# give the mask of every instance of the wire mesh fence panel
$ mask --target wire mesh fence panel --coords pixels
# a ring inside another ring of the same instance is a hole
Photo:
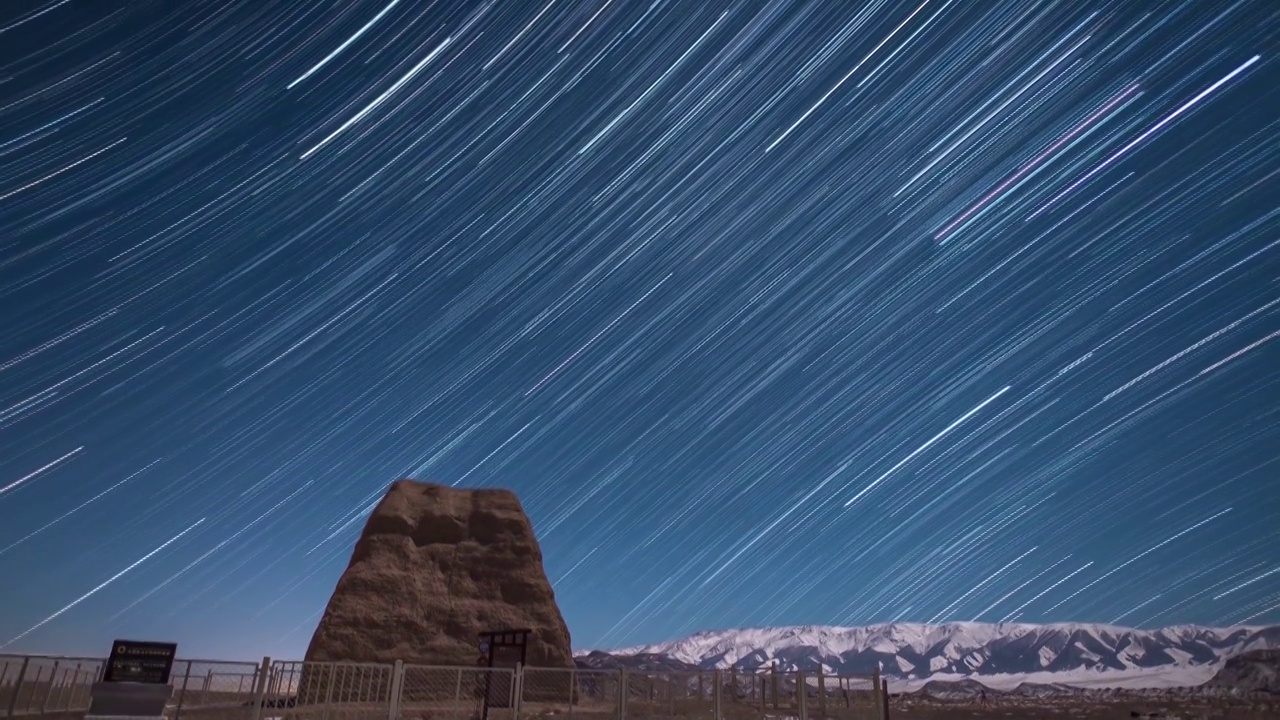
[[[513,720],[515,676],[512,669],[413,665],[403,665],[396,715],[402,720]]]
[[[0,655],[0,717],[51,715],[83,712],[88,709],[92,684],[99,679],[105,661],[97,658]]]
[[[304,662],[278,661],[273,663],[270,670],[265,693],[264,703],[279,702],[296,699]]]
[[[847,720],[878,719],[871,678],[781,671],[745,672],[721,671],[720,709],[723,720],[779,720],[785,718],[812,720]]]
[[[628,671],[625,675],[627,688],[625,713],[628,719],[641,720],[662,720],[668,718],[713,718],[715,714],[715,672]]]
[[[519,720],[555,717],[576,720],[613,720],[619,717],[620,688],[622,675],[618,671],[565,668],[523,668],[520,683]]]
[[[618,672],[602,670],[579,670],[574,673],[575,687],[575,704],[569,708],[571,714],[584,720],[612,720],[622,714],[619,708],[622,694],[622,677]]]
[[[809,694],[806,703],[807,715],[810,720],[879,720],[878,708],[874,691],[872,678],[859,676],[826,676],[807,679]]]
[[[0,717],[8,717],[11,703],[13,703],[23,676],[28,658],[24,656],[0,655]]]
[[[766,709],[771,706],[770,697],[771,685],[768,674],[755,672],[740,672],[731,670],[722,674],[721,679],[724,684],[721,691],[721,713],[724,720],[756,720],[764,716]]]
[[[387,720],[390,714],[394,666],[387,664],[364,663],[300,662],[278,662],[273,665],[266,681],[260,720]]]
[[[801,675],[795,672],[770,671],[764,674],[765,686],[764,701],[764,708],[767,717],[800,717],[801,713],[800,696]]]
[[[170,678],[173,693],[165,715],[173,720],[252,720],[257,696],[261,668],[257,663],[207,660],[175,660]]]

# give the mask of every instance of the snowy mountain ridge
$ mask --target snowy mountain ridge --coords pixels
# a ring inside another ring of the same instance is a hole
[[[1280,626],[1240,626],[1221,628],[1181,625],[1155,629],[1139,629],[1102,624],[1074,623],[1049,624],[955,622],[942,624],[890,623],[858,627],[800,626],[703,631],[679,640],[607,651],[614,657],[653,654],[699,668],[758,670],[777,665],[778,669],[839,674],[869,674],[878,667],[888,677],[909,686],[932,679],[973,678],[987,680],[1022,678],[1093,685],[1113,679],[1123,685],[1197,684],[1206,681],[1226,659],[1251,650],[1280,649]]]

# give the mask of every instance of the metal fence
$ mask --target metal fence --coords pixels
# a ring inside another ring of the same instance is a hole
[[[800,720],[880,720],[884,715],[884,694],[872,688],[883,688],[876,676],[833,676],[828,674],[773,671],[750,673],[718,670],[696,672],[523,668],[520,680],[520,719],[561,716],[569,720],[692,720],[698,718],[721,720],[767,720],[785,718]]]
[[[76,720],[89,710],[91,686],[101,678],[106,662],[104,658],[0,655],[0,718],[24,717],[51,720]],[[253,663],[206,660],[175,660],[170,681],[172,690],[165,714],[171,720],[250,720],[265,677],[265,667]]]
[[[770,670],[762,673],[721,670],[694,672],[617,670],[529,667],[513,669],[365,663],[275,662],[265,659],[260,663],[190,660],[176,660],[170,682],[173,690],[164,716],[169,720],[549,720],[761,720],[883,720],[887,717],[885,691],[879,676],[843,676]],[[90,686],[100,678],[105,663],[103,659],[0,656],[0,718],[25,717],[46,720],[80,720],[88,709]]]
[[[90,686],[101,676],[105,661],[100,658],[52,657],[0,655],[0,712],[2,717],[32,716],[82,712],[88,708]]]
[[[411,718],[430,718],[434,720],[468,720],[472,718],[494,720],[516,720],[516,700],[517,674],[515,670],[465,667],[448,667],[417,665],[397,665],[401,678],[399,692],[389,717],[398,720],[407,720]]]
[[[247,662],[202,660],[175,660],[170,680],[173,691],[165,715],[172,720],[248,720],[266,678],[266,665]]]

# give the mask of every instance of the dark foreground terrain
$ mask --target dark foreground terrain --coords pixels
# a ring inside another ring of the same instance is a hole
[[[1085,695],[1035,698],[1023,697],[994,697],[984,702],[973,699],[942,699],[919,696],[896,696],[890,704],[890,719],[895,720],[1037,720],[1044,718],[1057,718],[1087,720],[1106,720],[1132,718],[1159,718],[1171,720],[1280,720],[1280,697],[1211,697],[1187,695],[1158,698],[1118,692],[1114,693],[1092,693]]]

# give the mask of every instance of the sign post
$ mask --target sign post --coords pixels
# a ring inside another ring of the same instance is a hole
[[[84,720],[156,720],[162,717],[173,690],[169,683],[177,644],[126,640],[118,640],[114,642],[101,680],[92,686],[90,708]]]

